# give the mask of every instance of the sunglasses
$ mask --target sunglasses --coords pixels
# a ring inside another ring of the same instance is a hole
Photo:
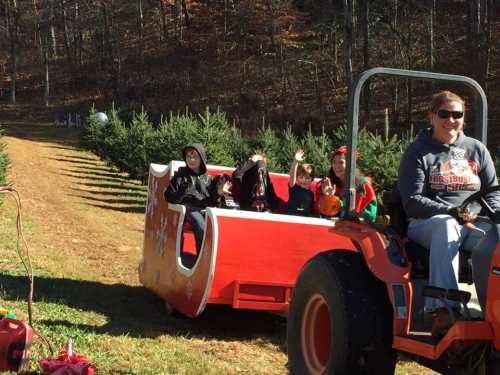
[[[450,111],[441,109],[437,111],[437,116],[442,119],[448,119],[451,117],[450,116],[454,119],[459,119],[463,118],[464,114],[464,112],[462,111]]]

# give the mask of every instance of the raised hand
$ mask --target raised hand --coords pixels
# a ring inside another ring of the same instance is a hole
[[[304,151],[301,149],[300,149],[295,153],[294,158],[294,160],[297,162],[302,162],[304,159]]]
[[[225,194],[230,194],[231,192],[232,187],[232,183],[229,181],[228,181],[223,185],[222,190],[222,192]]]
[[[231,194],[232,183],[229,181],[227,181],[223,184],[219,184],[219,185],[217,188],[217,194],[220,196],[224,194]]]
[[[249,159],[254,162],[256,162],[260,160],[264,160],[263,156],[259,154],[255,154],[253,155],[252,155]]]
[[[322,193],[325,195],[334,195],[336,191],[336,185],[334,184],[332,185],[330,178],[327,177],[323,179],[322,185]]]

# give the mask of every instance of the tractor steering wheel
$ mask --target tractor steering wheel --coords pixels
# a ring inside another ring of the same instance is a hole
[[[477,202],[486,213],[489,218],[496,224],[500,224],[500,211],[495,211],[487,202],[485,198],[487,195],[500,190],[500,185],[492,186],[481,190],[473,194],[466,198],[458,208],[459,211],[467,210],[472,203]]]

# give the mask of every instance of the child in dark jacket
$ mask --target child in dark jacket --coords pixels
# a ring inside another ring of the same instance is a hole
[[[277,196],[274,190],[269,174],[265,157],[258,154],[254,154],[241,166],[233,172],[232,178],[235,189],[239,198],[240,209],[261,212],[273,211],[277,210],[282,202]]]
[[[206,153],[202,145],[196,143],[183,148],[182,153],[186,166],[180,168],[175,172],[165,193],[165,198],[167,202],[185,205],[187,209],[186,218],[190,223],[194,232],[197,250],[200,251],[203,238],[205,217],[205,213],[204,209],[209,206],[218,206],[222,195],[229,192],[230,187],[230,183],[226,183],[222,186],[211,179],[207,173],[206,162]]]
[[[298,150],[295,155],[291,165],[289,177],[289,199],[285,207],[285,214],[305,216],[311,216],[314,211],[314,193],[309,189],[313,180],[314,168],[312,164],[303,164],[304,156],[304,150]]]

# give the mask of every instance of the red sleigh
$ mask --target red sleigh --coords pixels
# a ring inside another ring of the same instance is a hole
[[[291,291],[299,272],[307,261],[317,254],[330,249],[333,241],[342,248],[355,250],[352,242],[332,230],[334,223],[327,219],[245,211],[232,209],[207,208],[203,246],[197,255],[193,235],[184,224],[185,206],[167,203],[163,196],[173,173],[183,162],[173,161],[168,165],[150,165],[148,200],[145,221],[145,231],[143,255],[139,267],[140,282],[165,300],[172,308],[190,317],[195,317],[202,313],[207,304],[226,304],[236,308],[286,312],[291,298]],[[277,196],[286,202],[288,198],[288,175],[270,173]],[[234,168],[208,165],[209,175],[230,174]]]

